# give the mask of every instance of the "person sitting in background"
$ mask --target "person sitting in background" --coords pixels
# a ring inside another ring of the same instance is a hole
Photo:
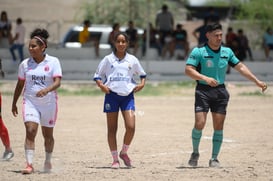
[[[138,35],[137,30],[134,26],[134,22],[133,21],[129,21],[128,23],[128,27],[125,32],[126,32],[126,33],[129,37],[129,48],[133,48],[133,54],[136,55],[138,50],[139,45],[138,44]]]
[[[269,27],[268,27],[265,34],[264,33],[263,40],[263,45],[265,53],[266,59],[268,61],[272,61],[272,57],[268,56],[270,55],[270,50],[273,50],[273,30]]]
[[[90,44],[90,42],[94,41],[92,42],[94,42],[95,50],[96,57],[99,57],[99,41],[98,39],[94,37],[95,38],[91,38],[91,35],[89,31],[88,32],[88,28],[89,28],[91,23],[90,22],[89,20],[85,20],[83,23],[84,26],[83,29],[79,34],[79,41],[82,45],[82,47],[92,46]]]
[[[187,31],[181,27],[183,27],[183,25],[182,24],[178,24],[177,23],[176,28],[173,33],[173,46],[172,44],[173,51],[172,49],[173,53],[176,49],[183,49],[185,51],[184,56],[183,56],[179,54],[177,58],[178,59],[183,59],[188,56],[189,50],[189,45]]]
[[[167,53],[169,53],[169,58],[172,58],[174,54],[173,41],[173,39],[172,32],[168,32],[165,37],[164,40],[164,42],[162,50],[162,58],[164,59]]]
[[[149,47],[152,48],[156,48],[158,53],[158,56],[162,56],[161,55],[162,48],[159,40],[159,32],[154,28],[152,23],[149,23],[149,33],[150,31],[149,37],[150,41],[149,42]],[[142,37],[143,42],[142,47],[142,55],[145,56],[146,52],[146,43],[147,33],[147,29],[145,29],[143,34]]]
[[[17,18],[16,23],[17,25],[15,31],[15,35],[16,36],[12,37],[11,42],[12,46],[11,44],[10,51],[14,62],[15,61],[17,60],[14,50],[17,49],[19,54],[20,60],[21,61],[23,61],[24,57],[24,53],[23,49],[24,45],[25,32],[25,28],[23,24],[22,25],[22,20],[21,18]]]

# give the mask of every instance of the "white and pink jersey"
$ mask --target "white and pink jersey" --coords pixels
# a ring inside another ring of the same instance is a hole
[[[36,97],[36,93],[40,90],[45,88],[53,84],[53,78],[58,77],[62,77],[62,72],[59,60],[58,58],[51,56],[50,56],[46,54],[45,59],[41,62],[38,64],[31,58],[25,59],[20,65],[18,71],[18,79],[25,80],[24,97],[25,98],[32,101],[36,104],[43,104],[47,102],[56,102],[57,95],[56,91],[49,92],[46,96],[40,98]]]

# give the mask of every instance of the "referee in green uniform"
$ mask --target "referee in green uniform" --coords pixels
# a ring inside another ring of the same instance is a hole
[[[264,91],[267,89],[267,85],[256,77],[234,54],[230,48],[222,46],[222,39],[223,33],[221,24],[216,24],[211,24],[206,27],[206,34],[208,41],[204,44],[194,48],[189,56],[186,63],[185,74],[197,81],[195,93],[195,102],[194,106],[195,116],[195,122],[194,127],[192,130],[192,139],[193,151],[190,158],[189,163],[190,166],[197,166],[199,157],[199,145],[202,134],[202,131],[205,126],[208,112],[210,110],[212,115],[214,131],[212,141],[212,154],[209,163],[209,167],[221,167],[217,157],[220,151],[223,138],[223,132],[224,122],[226,115],[226,111],[229,99],[229,94],[225,86],[225,77],[228,64],[235,69],[248,79],[253,82]]]

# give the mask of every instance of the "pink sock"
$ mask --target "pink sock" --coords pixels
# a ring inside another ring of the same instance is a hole
[[[128,148],[129,150],[129,145],[123,144],[122,150],[120,151],[124,154],[127,153]]]
[[[115,151],[111,151],[112,156],[114,161],[118,161],[118,154],[117,150],[113,150]]]

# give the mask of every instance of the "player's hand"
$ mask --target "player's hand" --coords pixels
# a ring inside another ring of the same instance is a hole
[[[136,84],[136,88],[135,86],[134,91],[135,93],[141,90],[143,90],[141,89],[145,86],[141,84],[137,85]]]
[[[13,105],[12,108],[12,112],[14,117],[17,117],[18,113],[18,110],[16,105]]]
[[[37,98],[38,97],[43,97],[48,94],[48,90],[47,89],[43,89],[41,90],[36,93]]]
[[[103,84],[102,84],[98,87],[100,87],[101,91],[107,94],[109,94],[110,93],[110,89],[106,86]]]

